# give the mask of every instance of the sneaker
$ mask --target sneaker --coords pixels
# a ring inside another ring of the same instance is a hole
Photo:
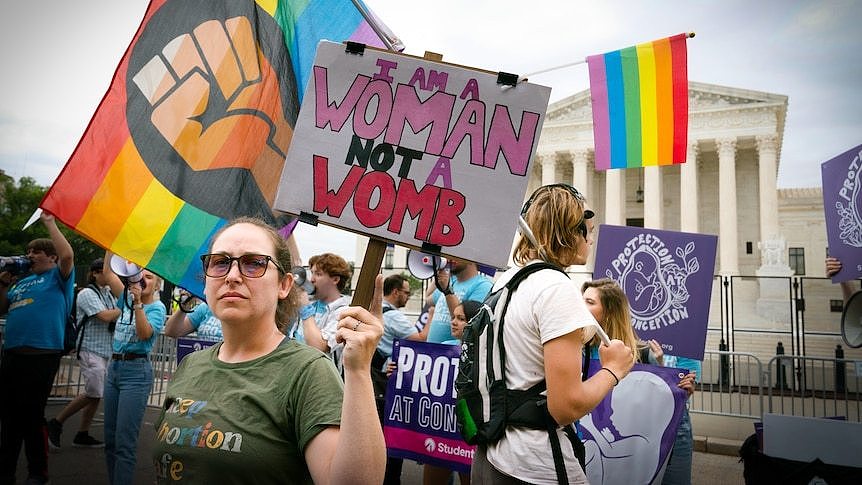
[[[73,446],[75,447],[96,448],[100,448],[104,447],[104,442],[98,440],[89,435],[88,432],[78,432],[75,437],[73,441]]]
[[[53,418],[47,422],[48,443],[50,448],[53,450],[59,450],[61,446],[62,423]]]

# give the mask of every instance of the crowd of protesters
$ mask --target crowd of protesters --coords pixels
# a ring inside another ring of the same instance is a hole
[[[161,278],[145,269],[134,284],[111,272],[111,252],[91,263],[86,286],[77,293],[77,317],[85,329],[76,350],[85,390],[48,422],[44,410],[64,350],[63,333],[74,299],[74,253],[49,213],[40,216],[50,238],[32,240],[25,249],[31,270],[26,276],[0,272],[0,314],[7,313],[0,370],[0,485],[16,483],[17,462],[22,444],[27,457],[27,483],[48,482],[48,448],[59,450],[64,422],[77,412],[83,413],[72,446],[103,447],[110,483],[133,483],[139,434],[154,379],[149,355],[160,332],[172,337],[193,336],[218,343],[183,360],[171,379],[158,421],[152,453],[156,481],[239,482],[252,475],[258,483],[319,482],[400,483],[401,459],[387,458],[381,425],[386,376],[392,371],[393,342],[400,339],[459,345],[463,330],[489,293],[502,287],[524,267],[543,261],[559,269],[585,262],[592,245],[592,210],[574,187],[558,184],[538,188],[522,209],[523,232],[512,254],[516,267],[491,280],[471,262],[455,260],[435,275],[424,296],[432,311],[427,324],[419,327],[401,311],[414,292],[404,275],[378,276],[370,308],[350,306],[351,267],[343,257],[328,252],[310,258],[307,278],[295,247],[262,221],[246,217],[232,221],[214,235],[202,260],[205,300],[192,307],[186,294],[170,317],[158,297]],[[506,314],[507,388],[524,391],[545,383],[547,412],[558,425],[559,440],[573,440],[567,427],[591,411],[639,361],[691,369],[678,383],[690,396],[700,372],[699,362],[663,354],[657,341],[640,342],[632,330],[625,293],[610,279],[585,283],[580,289],[562,272],[544,268],[527,277],[513,294]],[[460,473],[459,483],[585,483],[583,446],[562,447],[560,464],[544,430],[508,427],[499,441],[477,447],[471,474]],[[691,483],[691,423],[685,411],[662,483]],[[456,475],[447,468],[425,464],[424,484],[450,484]],[[100,402],[104,402],[104,443],[89,432]],[[582,380],[583,354],[601,360],[602,371]],[[595,337],[594,325],[601,325],[612,340],[608,346]],[[827,273],[838,271],[841,263],[827,259]]]

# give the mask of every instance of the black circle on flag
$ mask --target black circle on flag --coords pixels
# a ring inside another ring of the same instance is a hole
[[[271,207],[299,109],[298,92],[284,33],[272,16],[253,2],[194,0],[167,0],[141,28],[140,36],[131,48],[125,82],[127,100],[126,117],[130,135],[145,164],[159,182],[179,198],[209,213],[227,219],[244,215],[256,216],[273,222]]]

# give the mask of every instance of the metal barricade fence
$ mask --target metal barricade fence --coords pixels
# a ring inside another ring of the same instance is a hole
[[[162,406],[167,390],[167,385],[174,373],[177,363],[177,340],[160,333],[149,356],[153,369],[154,383],[148,399],[148,405],[158,407]],[[78,365],[78,360],[75,352],[62,357],[49,400],[70,400],[82,392],[85,384]]]
[[[823,358],[788,355],[776,355],[769,360],[765,370],[760,359],[752,353],[707,350],[704,355],[701,379],[689,406],[692,413],[760,419],[765,412],[814,417],[842,416],[851,421],[862,422],[862,359]],[[147,405],[159,407],[164,401],[168,383],[176,369],[177,339],[159,334],[150,356],[154,372],[154,383]],[[75,354],[63,356],[50,399],[69,400],[81,392],[84,384]],[[0,336],[4,324],[0,318]]]
[[[768,362],[766,379],[769,405],[768,412],[788,415],[816,417],[844,417],[851,421],[862,422],[862,409],[859,404],[862,397],[862,360],[777,355]]]
[[[739,352],[719,351],[705,351],[700,381],[695,394],[691,397],[690,411],[695,413],[752,418],[761,418],[764,408],[763,369],[761,361],[753,354]]]

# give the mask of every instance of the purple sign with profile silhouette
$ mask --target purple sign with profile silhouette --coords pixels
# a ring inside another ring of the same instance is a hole
[[[656,339],[666,353],[703,361],[718,236],[602,224],[600,228],[593,278],[611,278],[619,284],[628,299],[634,329],[641,340]]]
[[[590,484],[643,484],[658,483],[674,442],[687,397],[686,391],[676,386],[687,370],[636,363],[631,372],[588,414],[579,420],[577,426],[586,450],[586,473]],[[602,364],[597,360],[591,360],[589,374],[594,374],[600,370]]]
[[[862,144],[854,148],[835,157],[821,165],[822,177],[822,190],[828,242],[829,256],[837,258],[842,264],[841,270],[831,277],[834,284],[862,277]]]

